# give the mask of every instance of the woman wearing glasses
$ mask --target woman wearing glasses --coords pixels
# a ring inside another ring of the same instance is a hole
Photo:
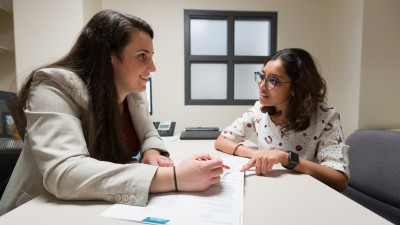
[[[347,187],[349,173],[348,162],[348,154],[349,146],[345,145],[341,127],[339,114],[334,107],[329,106],[325,103],[327,87],[324,80],[318,72],[311,55],[303,49],[292,48],[282,50],[267,58],[262,71],[254,74],[260,93],[258,102],[224,130],[215,142],[216,149],[238,156],[250,158],[249,162],[241,170],[246,171],[254,166],[257,175],[264,175],[271,171],[274,164],[280,164],[286,168],[296,172],[308,174],[339,191],[343,190]],[[243,145],[242,142],[250,138],[254,133],[257,137],[258,143],[258,150]]]

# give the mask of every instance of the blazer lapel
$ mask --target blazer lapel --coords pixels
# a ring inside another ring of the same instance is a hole
[[[147,129],[148,124],[147,126],[148,121],[144,118],[147,118],[147,106],[144,97],[144,93],[135,93],[127,95],[128,106],[130,113],[131,118],[137,135],[138,139],[142,145]]]

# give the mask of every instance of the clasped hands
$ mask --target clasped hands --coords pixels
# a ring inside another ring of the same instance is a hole
[[[165,156],[161,155],[159,151],[154,149],[149,149],[145,151],[141,160],[142,163],[157,166],[166,167],[170,167],[174,166],[173,160],[172,162],[171,159]]]

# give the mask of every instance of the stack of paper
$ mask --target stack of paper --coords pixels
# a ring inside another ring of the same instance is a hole
[[[237,161],[237,157],[223,158],[224,164],[228,165],[230,169],[224,171],[220,183],[214,185],[204,192],[191,192],[167,193],[151,195],[148,205],[145,207],[116,204],[112,206],[102,213],[101,216],[118,219],[134,221],[153,224],[181,225],[211,225],[215,224],[224,225],[243,225],[243,206],[244,184],[244,173],[239,171],[244,162]]]

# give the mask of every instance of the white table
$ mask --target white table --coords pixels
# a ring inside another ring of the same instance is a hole
[[[391,224],[390,222],[308,175],[298,174],[285,170],[272,171],[268,176],[260,176],[252,175],[245,177],[244,210],[244,225],[270,224],[353,224]],[[66,201],[58,200],[51,196],[39,196],[31,201],[0,217],[0,224],[36,224],[47,225],[94,224],[98,225],[105,224],[138,224],[134,222],[109,219],[98,215],[110,206],[110,203],[99,201]],[[173,160],[181,160],[194,153],[207,152],[217,157],[226,157],[230,155],[214,150],[214,140],[178,140],[166,142]]]

